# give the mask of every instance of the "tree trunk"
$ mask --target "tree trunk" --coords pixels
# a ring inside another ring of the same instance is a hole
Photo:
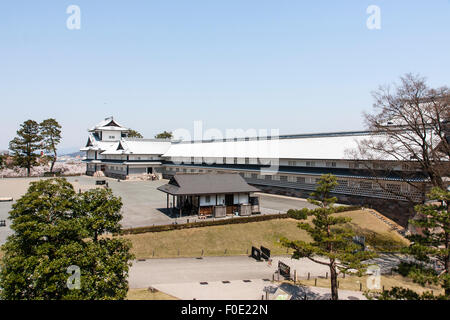
[[[334,260],[331,260],[330,267],[330,272],[331,288],[331,292],[332,300],[338,300],[338,295],[337,280],[337,276],[336,265]]]
[[[53,173],[54,163],[55,165],[55,160],[52,160],[50,169],[50,173]]]
[[[445,262],[444,267],[446,271],[447,275],[450,274],[450,255],[447,254],[445,258]],[[450,283],[446,282],[448,283],[444,283],[445,292],[445,296],[450,297]],[[449,237],[449,233],[446,233],[445,236],[446,240],[445,245],[446,250],[447,248],[447,252],[448,252],[449,246],[449,241],[450,241]]]
[[[54,165],[57,159],[57,154],[56,149],[53,150],[54,154],[54,157],[53,157],[50,169],[50,172],[53,173],[53,171]]]

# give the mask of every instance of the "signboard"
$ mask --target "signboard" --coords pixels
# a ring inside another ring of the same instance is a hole
[[[263,259],[268,260],[270,257],[270,251],[269,249],[262,246],[261,247],[261,255]]]
[[[290,278],[290,267],[282,262],[280,261],[279,260],[278,266],[279,274],[285,277],[286,278]]]
[[[258,248],[254,247],[252,247],[252,249],[251,256],[257,260],[260,261],[261,259],[261,252]]]

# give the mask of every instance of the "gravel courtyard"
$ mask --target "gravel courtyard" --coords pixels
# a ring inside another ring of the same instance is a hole
[[[185,217],[181,218],[172,216],[170,210],[166,210],[166,195],[155,188],[168,182],[168,180],[146,181],[119,181],[109,178],[101,178],[106,180],[110,188],[113,190],[114,194],[121,197],[123,202],[123,219],[121,223],[124,228],[139,227],[145,226],[178,223],[184,223],[188,219],[196,219],[196,217]],[[30,182],[39,180],[43,178],[4,178],[0,180],[0,197],[13,197],[13,202],[0,202],[0,220],[6,220],[7,227],[0,227],[0,244],[4,243],[8,235],[12,233],[9,227],[8,213],[11,209],[12,203],[26,192]],[[260,200],[260,206],[262,214],[267,214],[284,212],[291,208],[313,207],[306,200],[288,197],[258,193]],[[98,179],[88,176],[76,176],[74,177],[67,177],[67,180],[72,183],[76,191],[82,190],[83,191],[96,187],[94,182]]]

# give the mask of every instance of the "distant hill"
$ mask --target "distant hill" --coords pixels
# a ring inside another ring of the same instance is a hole
[[[85,152],[83,151],[79,151],[77,152],[76,152],[64,154],[61,156],[66,156],[75,157],[79,156],[81,157],[85,155]]]

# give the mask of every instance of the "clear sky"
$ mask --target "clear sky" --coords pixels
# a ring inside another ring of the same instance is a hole
[[[396,81],[400,75],[411,71],[427,77],[431,86],[450,85],[450,0],[414,1],[410,0],[368,1],[361,0],[323,1],[277,0],[160,0],[132,1],[74,0],[35,1],[3,0],[0,4],[0,149],[6,149],[20,123],[28,119],[56,118],[63,126],[62,150],[75,150],[86,142],[88,128],[110,115],[126,126],[133,127],[149,138],[159,131],[181,128],[192,129],[194,120],[203,120],[205,128],[279,129],[281,133],[297,133],[363,129],[362,112],[371,110],[372,100],[370,92],[380,85]],[[381,10],[381,30],[369,30],[366,25],[368,5],[378,5]],[[81,10],[81,29],[69,30],[66,26],[68,5],[78,5]]]

